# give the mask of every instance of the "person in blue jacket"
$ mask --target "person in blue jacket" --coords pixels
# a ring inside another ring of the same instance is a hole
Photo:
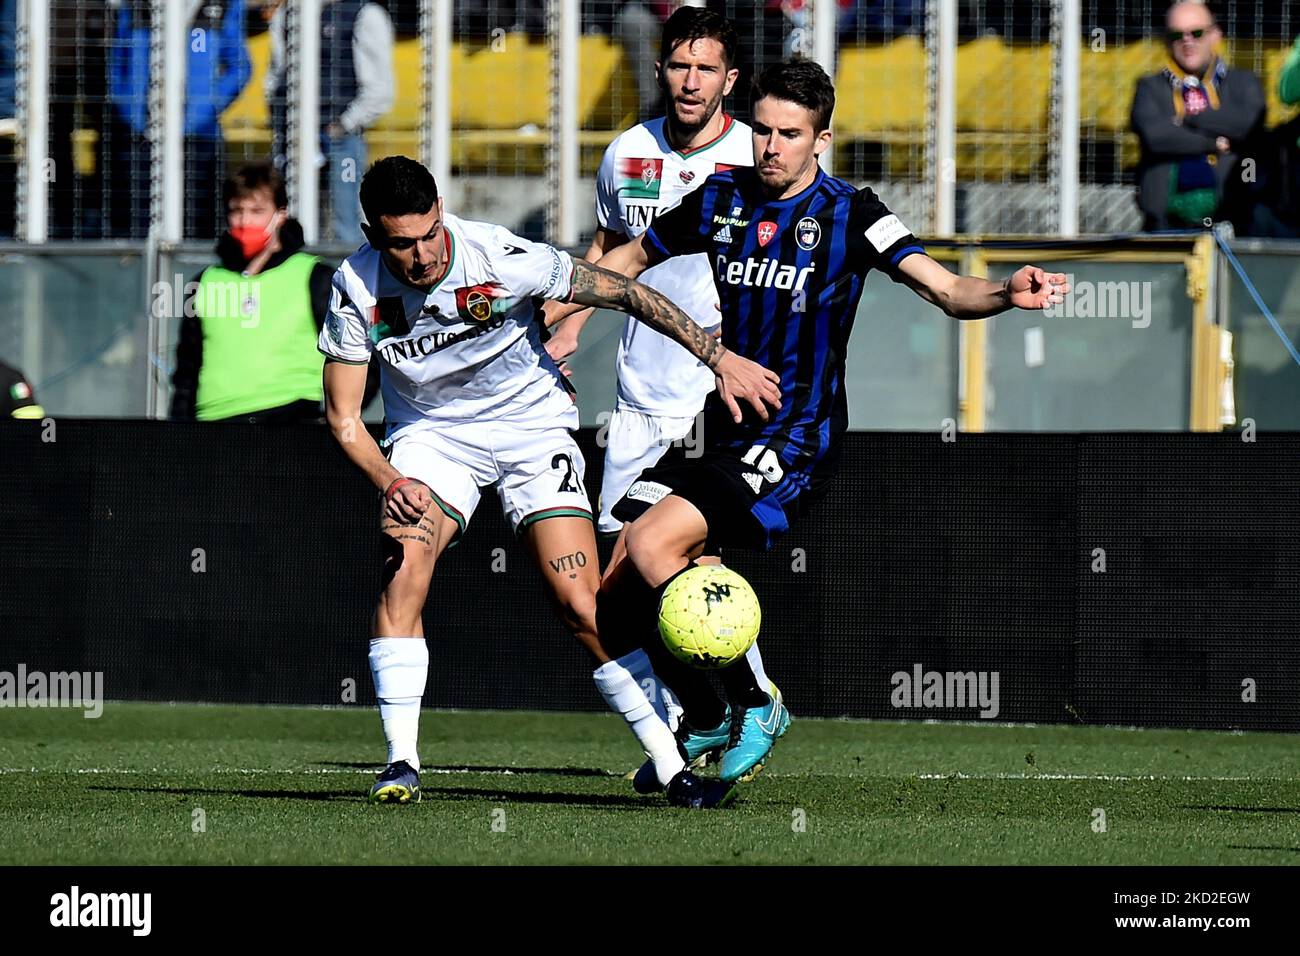
[[[251,62],[245,46],[245,0],[188,0],[187,67],[184,118],[185,185],[186,189],[184,233],[187,237],[211,238],[223,218],[217,189],[224,179],[224,145],[219,116],[237,98],[251,77]],[[110,114],[106,191],[111,198],[110,231],[116,237],[142,238],[148,233],[151,177],[151,146],[148,138],[151,14],[149,0],[109,0],[116,13],[109,53],[108,75]]]

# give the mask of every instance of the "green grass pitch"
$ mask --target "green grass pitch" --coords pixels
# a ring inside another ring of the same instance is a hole
[[[634,794],[623,774],[641,761],[635,742],[613,716],[525,712],[427,712],[422,716],[423,802],[414,806],[371,806],[363,799],[384,749],[374,710],[109,703],[98,720],[74,710],[0,710],[0,864],[778,863],[958,864],[1300,864],[1296,737],[1284,735],[1051,727],[796,720],[763,772],[726,811],[689,812]]]

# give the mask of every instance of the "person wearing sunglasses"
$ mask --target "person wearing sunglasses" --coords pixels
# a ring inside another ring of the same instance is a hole
[[[1221,217],[1226,181],[1237,170],[1242,151],[1261,129],[1266,103],[1261,83],[1253,72],[1229,67],[1219,54],[1222,33],[1209,6],[1202,0],[1180,0],[1171,6],[1166,15],[1168,62],[1162,72],[1142,78],[1137,84],[1131,112],[1131,125],[1141,144],[1141,156],[1137,170],[1138,204],[1144,216],[1143,231],[1201,228]]]

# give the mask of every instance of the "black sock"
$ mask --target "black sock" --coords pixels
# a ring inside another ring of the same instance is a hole
[[[674,656],[663,643],[656,624],[649,634],[644,646],[656,673],[675,694],[682,706],[686,722],[696,729],[710,729],[719,725],[725,717],[725,704],[715,691],[707,676],[702,670],[689,666]],[[654,607],[656,611],[665,590],[676,577],[697,564],[692,560],[681,570],[652,590]]]
[[[645,649],[656,674],[677,697],[682,706],[686,722],[696,729],[710,729],[720,725],[725,715],[725,705],[715,691],[705,672],[686,664],[674,657],[661,640],[656,630],[646,640]]]
[[[746,658],[744,657],[718,672],[729,699],[733,705],[743,707],[759,707],[766,706],[770,696],[765,688],[761,688]]]

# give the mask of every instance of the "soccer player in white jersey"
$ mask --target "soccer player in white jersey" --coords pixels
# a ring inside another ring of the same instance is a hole
[[[585,257],[589,262],[641,235],[657,216],[675,207],[712,174],[731,168],[753,166],[752,133],[747,125],[735,120],[721,107],[737,80],[735,30],[726,18],[700,7],[681,7],[664,24],[658,68],[666,115],[625,130],[608,145],[596,182],[597,230]],[[688,441],[705,400],[714,387],[714,373],[674,341],[628,315],[617,354],[617,405],[603,430],[606,444],[597,531],[616,536],[623,523],[610,512],[643,470],[656,464],[671,444]],[[672,259],[645,271],[638,280],[663,293],[711,334],[719,328],[718,296],[707,254]],[[719,700],[686,710],[711,714],[706,727],[674,726],[691,761],[721,751],[729,736],[729,715]],[[591,310],[583,310],[561,320],[545,348],[559,362],[572,355]],[[653,665],[670,685],[678,664],[651,644]],[[746,655],[757,680],[778,694],[765,671],[757,642]],[[654,789],[658,784],[647,763],[636,778],[637,790]],[[566,310],[548,306],[548,320],[558,320]],[[658,692],[667,694],[670,714],[677,704],[665,685]],[[714,728],[712,717],[722,718]]]
[[[667,110],[666,115],[628,129],[612,140],[603,157],[596,184],[597,230],[585,258],[593,262],[610,250],[640,235],[656,216],[672,208],[714,172],[753,164],[750,129],[720,108],[739,75],[734,63],[736,35],[726,19],[700,7],[681,7],[664,23],[658,72]],[[598,531],[616,534],[622,524],[609,512],[641,471],[656,462],[670,443],[685,438],[714,383],[713,373],[677,343],[628,316],[617,355],[617,404],[608,426]],[[684,257],[646,271],[639,281],[662,292],[706,330],[715,331],[719,325],[718,299],[707,255]],[[561,322],[545,347],[559,361],[573,353],[591,310],[582,310]],[[548,319],[560,311],[548,309]]]
[[[594,530],[583,482],[584,462],[571,434],[579,419],[562,374],[542,346],[532,299],[542,297],[627,312],[670,335],[713,370],[719,391],[740,422],[740,399],[766,415],[764,402],[780,404],[775,375],[725,349],[660,293],[495,225],[461,220],[445,213],[432,176],[424,166],[404,157],[387,157],[369,169],[359,189],[367,241],[334,275],[330,307],[318,344],[327,359],[323,376],[328,423],[346,454],[383,494],[381,525],[385,550],[382,594],[372,621],[369,657],[388,749],[388,765],[370,791],[372,801],[405,803],[419,798],[418,718],[429,665],[421,618],[436,560],[464,531],[485,486],[495,486],[507,517],[536,561],[561,617],[597,663],[593,676],[601,695],[628,723],[648,754],[667,765],[662,782],[672,804],[699,807],[724,803],[731,788],[697,779],[686,769],[662,708],[651,703],[639,684],[650,665],[634,652],[611,660],[597,634],[595,597],[599,585]],[[387,427],[385,455],[360,422],[367,366],[372,354],[379,358]]]

